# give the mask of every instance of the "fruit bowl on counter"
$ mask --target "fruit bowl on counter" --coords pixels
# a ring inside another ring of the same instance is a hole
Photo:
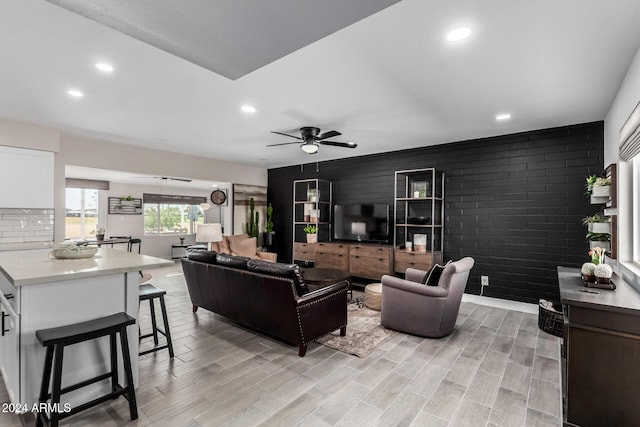
[[[98,250],[98,246],[84,245],[77,245],[75,243],[71,244],[62,244],[55,246],[51,251],[49,255],[57,259],[79,259],[92,258],[96,254]]]

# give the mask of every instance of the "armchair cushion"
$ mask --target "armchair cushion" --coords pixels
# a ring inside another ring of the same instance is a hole
[[[258,248],[257,252],[257,256],[258,258],[266,261],[275,262],[277,261],[277,253],[269,252],[264,252],[259,249],[261,248]]]
[[[232,255],[237,255],[252,258],[257,258],[256,249],[256,239],[254,236],[253,238],[239,239],[235,239],[229,240],[229,245]]]

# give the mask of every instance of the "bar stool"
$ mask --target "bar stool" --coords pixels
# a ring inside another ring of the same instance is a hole
[[[135,319],[123,312],[79,323],[36,331],[36,338],[46,349],[43,374],[39,398],[39,406],[51,398],[51,407],[60,407],[60,398],[62,394],[84,387],[97,382],[110,378],[112,391],[108,394],[73,408],[68,412],[62,413],[52,410],[49,418],[44,411],[36,413],[37,420],[36,426],[41,427],[44,422],[49,422],[51,426],[57,426],[60,420],[79,412],[122,395],[128,400],[131,420],[136,420],[138,416],[126,327],[136,323]],[[64,347],[78,343],[109,335],[110,339],[110,357],[111,371],[98,376],[61,389],[62,377],[62,368]],[[119,332],[127,386],[123,388],[118,382],[118,365],[116,336]],[[50,378],[53,365],[53,381],[51,394],[49,392]]]
[[[148,337],[153,337],[154,341],[154,348],[140,352],[139,355],[142,355],[168,348],[170,357],[173,358],[174,354],[168,321],[164,297],[166,291],[162,289],[158,288],[151,284],[141,284],[139,287],[139,301],[149,300],[152,328],[152,332],[144,335],[140,334],[139,339],[141,340]],[[164,330],[158,328],[155,315],[155,307],[154,300],[159,298],[163,318]],[[166,337],[166,345],[159,345],[158,337],[158,333],[160,333]]]

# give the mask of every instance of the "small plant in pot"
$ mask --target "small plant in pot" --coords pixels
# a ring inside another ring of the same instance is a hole
[[[308,225],[304,227],[303,231],[306,233],[307,243],[317,243],[317,227],[314,225]]]
[[[594,272],[597,265],[591,262],[587,262],[582,265],[581,269],[581,273],[584,281],[587,282],[595,282],[595,277]]]
[[[588,225],[588,231],[591,232],[601,234],[609,234],[611,231],[611,224],[609,221],[608,217],[604,216],[599,213],[597,213],[591,216],[588,216],[582,219],[583,225]]]
[[[98,226],[95,230],[90,233],[95,234],[97,242],[98,241],[103,241],[104,239],[105,233],[105,229],[102,227]]]
[[[606,233],[596,233],[589,231],[586,236],[586,240],[589,241],[590,249],[594,249],[597,247],[601,248],[605,251],[610,249],[610,234]]]
[[[611,267],[607,264],[599,264],[594,270],[594,274],[597,282],[600,284],[609,284],[613,272]]]

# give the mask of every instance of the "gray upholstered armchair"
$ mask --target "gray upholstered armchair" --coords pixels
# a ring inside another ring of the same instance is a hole
[[[420,283],[427,272],[410,268],[406,270],[405,279],[387,275],[382,277],[382,305],[381,322],[384,327],[424,337],[442,337],[450,334],[453,330],[457,317],[462,297],[470,271],[474,264],[474,258],[466,257],[455,262],[449,263],[442,272],[437,286],[428,286]]]

